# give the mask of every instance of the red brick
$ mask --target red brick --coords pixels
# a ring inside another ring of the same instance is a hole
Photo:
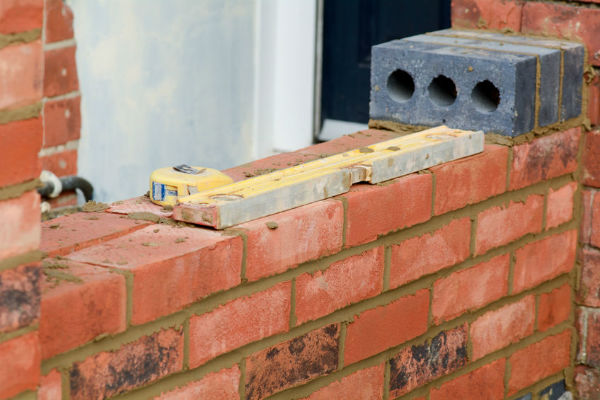
[[[194,400],[198,399],[209,400],[238,400],[240,397],[238,392],[241,373],[238,366],[235,364],[232,368],[224,369],[214,373],[208,374],[198,381],[193,382],[175,390],[170,391],[154,398],[156,400]]]
[[[76,47],[72,46],[45,51],[44,89],[44,95],[47,97],[52,97],[72,92],[79,89],[75,57]]]
[[[39,327],[39,335],[42,351],[42,358],[46,359],[89,342],[99,335],[116,333],[124,331],[126,327],[126,308],[127,296],[125,278],[121,275],[100,267],[60,260],[46,260],[44,264],[44,271],[46,278],[42,283],[43,293],[41,305],[41,317]]]
[[[0,34],[7,34],[23,32],[41,28],[43,24],[43,13],[44,5],[43,0],[3,0],[0,4]]]
[[[40,313],[40,265],[36,264],[22,265],[16,268],[0,272],[0,333],[12,331],[25,327],[37,321]]]
[[[39,101],[43,95],[42,91],[43,77],[43,62],[41,41],[37,40],[26,44],[18,44],[5,47],[0,50],[0,81],[0,86],[2,89],[2,96],[0,96],[0,109],[9,107],[14,108]]]
[[[518,0],[452,0],[451,5],[451,12],[452,26],[456,28],[479,28],[500,30],[509,28],[516,32],[520,31],[523,2]]]
[[[6,124],[0,125],[0,149],[3,149],[1,156],[3,160],[3,170],[0,176],[0,186],[4,186],[11,185],[34,179],[39,177],[41,170],[41,165],[38,159],[38,153],[41,147],[42,141],[42,127],[41,118],[35,118],[26,120],[13,122]]]
[[[589,243],[592,227],[592,221],[593,217],[592,212],[592,202],[595,192],[595,191],[582,188],[581,195],[582,203],[582,219],[580,225],[580,241],[583,243]]]
[[[249,177],[259,175],[272,170],[278,170],[301,164],[306,162],[366,146],[383,141],[397,138],[399,134],[389,131],[369,129],[347,135],[325,142],[317,144],[289,153],[283,153],[261,159],[239,166],[222,171],[237,181],[243,180]]]
[[[511,370],[508,386],[509,395],[514,393],[539,381],[546,377],[553,375],[568,367],[570,362],[571,331],[567,330],[557,335],[548,337],[542,340],[515,352],[509,359]]]
[[[305,383],[317,377],[333,372],[338,365],[339,325],[329,325],[283,343],[267,348],[252,355],[246,359],[245,389],[246,398],[250,400],[261,399],[288,388]]]
[[[592,400],[600,398],[600,370],[583,366],[575,366],[575,375],[574,380],[579,400]]]
[[[46,199],[49,205],[51,210],[62,207],[74,207],[78,205],[77,191],[63,191],[58,197],[50,199]]]
[[[440,323],[455,318],[468,311],[480,308],[506,295],[508,291],[509,255],[505,254],[494,258],[489,261],[478,264],[470,268],[456,272],[447,277],[437,280],[434,284],[433,291],[432,312],[434,323]]]
[[[224,235],[210,230],[197,228],[178,228],[162,225],[153,225],[115,239],[73,253],[68,257],[76,261],[111,267],[133,273],[133,308],[132,323],[140,324],[174,312],[196,301],[216,292],[234,287],[240,283],[243,243],[241,237]]]
[[[40,368],[41,364],[37,332],[34,332],[0,343],[0,399],[7,399],[26,390],[34,390],[38,385],[40,378]]]
[[[37,400],[58,400],[62,399],[62,381],[60,372],[56,369],[54,369],[47,375],[41,376],[40,380],[40,384],[37,395]]]
[[[390,287],[394,288],[463,261],[469,256],[470,248],[471,222],[469,218],[462,218],[451,222],[447,225],[431,233],[406,240],[397,245],[392,246],[390,270]]]
[[[0,201],[0,221],[2,221],[2,229],[0,229],[0,259],[11,257],[30,251],[38,249],[40,242],[40,198],[36,191],[32,191],[24,194],[17,198]]]
[[[414,295],[402,297],[386,305],[365,311],[354,318],[352,322],[348,325],[345,345],[344,362],[348,365],[376,354],[423,334],[427,329],[427,325],[429,301],[429,291],[424,289],[419,291]]]
[[[551,189],[550,187],[547,200],[546,229],[556,227],[564,223],[569,221],[573,218],[574,196],[577,189],[577,182],[572,182],[556,190]]]
[[[526,245],[515,252],[515,257],[513,290],[515,293],[535,286],[545,281],[552,279],[561,274],[569,272],[574,266],[577,242],[577,232],[573,230],[548,237]]]
[[[170,374],[181,370],[183,365],[183,334],[181,330],[168,329],[157,332],[149,336],[144,336],[134,342],[126,344],[112,352],[104,352],[91,356],[80,362],[75,362],[69,372],[69,381],[71,400],[108,398],[154,381]]]
[[[573,128],[565,131],[536,139],[529,143],[522,144],[513,147],[513,158],[510,176],[510,190],[522,188],[544,180],[560,176],[575,171],[577,167],[577,157],[579,145],[580,128]]]
[[[523,8],[522,21],[522,32],[530,34],[538,34],[552,36],[556,36],[567,39],[583,41],[587,48],[589,56],[589,62],[595,65],[600,65],[600,26],[597,21],[600,19],[600,10],[596,8],[590,8],[543,2],[527,2]]]
[[[585,136],[585,144],[583,158],[583,182],[584,184],[596,187],[600,187],[600,131],[595,131],[591,132],[587,132]]]
[[[529,195],[524,202],[516,202],[510,201],[508,205],[493,207],[479,213],[477,222],[475,251],[476,255],[484,254],[489,250],[512,242],[528,234],[540,232],[542,227],[544,198],[540,195]]]
[[[313,274],[305,273],[296,278],[296,304],[295,313],[299,324],[307,321],[316,319],[348,305],[376,295],[383,290],[384,251],[383,247],[379,247],[334,263],[323,271],[318,271]]]
[[[432,388],[430,395],[430,400],[463,399],[482,399],[491,400],[504,398],[504,387],[505,359],[501,359],[477,369],[443,384],[440,388]]]
[[[409,392],[441,376],[446,375],[458,369],[467,363],[467,351],[468,331],[467,324],[453,329],[441,332],[425,344],[406,347],[397,355],[390,360],[390,393],[394,398]]]
[[[81,127],[80,104],[80,97],[57,100],[48,100],[44,105],[44,147],[61,145],[73,140],[79,139]]]
[[[589,244],[596,247],[600,247],[600,196],[598,195],[596,190],[585,190],[582,192],[583,208],[583,217],[581,225],[581,239],[582,243]]]
[[[539,299],[538,314],[538,330],[544,331],[568,319],[571,311],[571,306],[572,302],[571,297],[571,288],[569,284],[564,285],[555,289],[548,293],[541,294]]]
[[[158,216],[167,218],[171,217],[173,213],[172,210],[165,210],[162,206],[152,203],[148,197],[144,196],[140,196],[129,199],[113,202],[107,210],[109,212],[119,214],[142,213],[150,213]]]
[[[588,87],[588,117],[592,125],[596,126],[600,125],[600,79],[597,75],[592,81]]]
[[[343,205],[339,201],[329,200],[314,203],[239,225],[238,227],[246,230],[247,244],[246,277],[250,282],[268,276],[281,273],[302,263],[336,253],[342,248],[343,219]],[[276,222],[277,229],[269,229],[266,222]]]
[[[352,186],[351,191],[342,196],[347,199],[347,223],[346,246],[354,246],[375,240],[379,236],[429,220],[431,215],[432,181],[431,174],[413,174],[404,177],[392,180],[384,185],[357,184]]]
[[[360,370],[322,388],[305,398],[307,400],[343,400],[347,399],[376,400],[382,399],[384,382],[384,365],[382,364],[373,367]]]
[[[42,157],[40,159],[42,165],[42,169],[51,171],[59,177],[73,175],[77,175],[77,150],[67,150]]]
[[[587,330],[583,336],[581,341],[585,340],[585,351],[583,356],[585,364],[596,368],[600,368],[600,312],[596,309],[592,309],[586,312],[587,316]]]
[[[105,213],[87,213],[83,212],[64,216],[49,220],[42,223],[42,238],[40,249],[50,256],[63,255],[122,236],[126,234],[145,227],[149,225],[148,221],[135,220],[125,217],[117,215]]]
[[[594,307],[600,307],[600,252],[594,249],[587,249],[583,248],[581,252],[581,262],[582,266],[580,282],[578,293],[578,299],[583,305]]]
[[[283,282],[264,291],[253,294],[249,296],[236,299],[208,313],[197,316],[192,316],[190,320],[190,350],[189,361],[192,368],[203,364],[219,355],[223,354],[250,343],[288,330],[291,305],[291,282]]]
[[[499,309],[487,312],[476,320],[471,324],[470,335],[472,346],[472,355],[473,359],[478,359],[495,351],[499,350],[532,334],[534,329],[535,317],[535,299],[532,295],[526,297],[519,301],[502,307]]]
[[[504,146],[486,145],[483,153],[441,165],[430,169],[435,174],[435,183],[436,187],[434,203],[434,214],[438,215],[461,208],[467,205],[477,203],[504,192],[506,188],[506,183],[508,148]]]
[[[69,6],[62,0],[46,0],[46,28],[45,26],[46,42],[49,43],[73,38],[74,35],[73,30],[73,13]]]

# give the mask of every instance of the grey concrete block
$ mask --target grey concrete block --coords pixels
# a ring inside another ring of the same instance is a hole
[[[566,391],[565,381],[561,380],[550,385],[539,392],[539,398],[549,400],[559,400]]]
[[[430,126],[444,124],[454,128],[481,130],[509,136],[515,136],[531,131],[534,125],[536,82],[536,57],[531,55],[502,52],[479,48],[459,47],[441,44],[423,43],[404,39],[373,46],[372,53],[370,115],[372,119],[392,120],[403,123]]]
[[[528,393],[524,395],[514,400],[532,400],[532,394],[530,393]]]
[[[524,44],[533,46],[550,48],[560,50],[563,61],[562,82],[562,92],[560,114],[560,120],[562,121],[579,116],[582,111],[582,91],[584,60],[585,54],[583,45],[579,43],[554,39],[540,38],[528,36],[510,35],[481,31],[467,31],[448,29],[430,33],[431,35],[440,36],[457,37],[489,41],[501,42],[505,44]]]
[[[540,83],[539,90],[536,94],[536,101],[539,101],[538,120],[538,126],[546,126],[558,122],[561,54],[560,50],[552,48],[534,46],[523,44],[508,43],[497,41],[483,40],[479,40],[472,38],[465,38],[444,36],[424,35],[420,35],[408,38],[407,41],[415,41],[423,43],[431,43],[473,48],[479,48],[499,52],[530,55],[539,58],[539,63]]]

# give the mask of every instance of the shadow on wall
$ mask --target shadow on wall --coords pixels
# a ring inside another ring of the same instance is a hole
[[[252,132],[253,118],[253,99],[255,2],[246,0],[184,0],[176,2],[165,0],[153,1],[151,8],[145,0],[130,0],[125,2],[70,0],[74,15],[74,25],[77,44],[77,61],[82,99],[82,136],[80,144],[79,174],[94,183],[98,201],[113,201],[146,193],[150,173],[154,168],[183,163],[202,165],[222,169],[245,162],[254,157]]]

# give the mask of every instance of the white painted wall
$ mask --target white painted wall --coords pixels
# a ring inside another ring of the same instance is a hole
[[[311,144],[312,138],[312,104],[314,60],[314,0],[68,0],[75,14],[75,37],[78,45],[77,61],[82,101],[82,136],[79,148],[79,174],[94,183],[97,201],[111,201],[141,195],[147,190],[149,173],[156,168],[183,163],[222,169],[268,155],[274,149],[290,150]]]

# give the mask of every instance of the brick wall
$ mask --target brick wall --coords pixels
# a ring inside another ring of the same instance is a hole
[[[582,181],[583,217],[579,240],[578,262],[580,269],[575,296],[577,320],[578,341],[577,366],[575,370],[575,379],[578,395],[583,399],[600,399],[600,250],[600,203],[595,194],[600,186],[600,63],[600,9],[598,0],[586,0],[565,2],[551,1],[546,2],[510,0],[503,1],[481,0],[452,0],[452,18],[453,26],[475,29],[493,29],[551,36],[580,41],[586,45],[589,66],[586,70],[584,96],[587,96],[587,118],[584,136]]]
[[[41,353],[39,334],[42,270],[39,262],[43,256],[38,249],[40,244],[40,198],[35,190],[41,167],[62,174],[63,147],[73,148],[71,141],[79,136],[78,98],[73,91],[77,90],[76,72],[74,66],[70,11],[58,0],[3,0],[0,4],[0,147],[1,170],[0,175],[0,287],[0,398],[8,398],[22,393],[23,398],[33,398],[40,383]],[[67,173],[76,172],[76,159],[71,158]],[[68,62],[54,54],[65,51],[70,52]]]

